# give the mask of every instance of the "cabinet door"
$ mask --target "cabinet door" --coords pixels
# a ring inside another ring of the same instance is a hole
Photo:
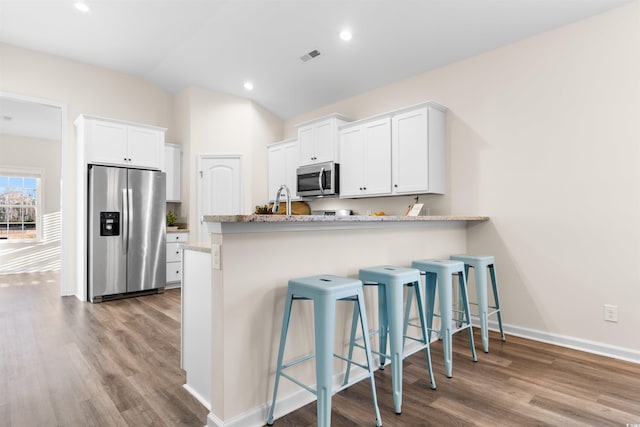
[[[128,165],[127,142],[127,126],[122,124],[92,120],[87,120],[86,155],[88,163],[123,165]]]
[[[340,171],[340,197],[358,197],[363,195],[364,189],[364,158],[363,154],[364,140],[364,132],[361,126],[340,130],[340,156],[341,160]]]
[[[428,113],[427,108],[422,108],[392,117],[392,126],[393,194],[405,194],[424,193],[429,191],[429,157],[428,124]]]
[[[299,153],[297,140],[285,143],[272,145],[268,149],[268,185],[269,201],[274,201],[277,190],[280,185],[284,184],[289,188],[291,195],[291,200],[298,200],[296,193],[296,170],[299,158]]]
[[[268,148],[268,192],[270,201],[274,201],[277,190],[281,184],[286,184],[286,156],[285,147],[282,145],[276,145]]]
[[[128,140],[127,148],[131,166],[135,166],[153,169],[161,170],[163,166],[164,142],[164,138],[161,132],[151,129],[128,126],[127,130]]]
[[[315,150],[314,156],[314,163],[318,163],[330,161],[333,161],[335,156],[335,132],[336,130],[334,121],[330,119],[315,124],[313,131],[314,146]]]
[[[292,142],[284,145],[284,149],[285,165],[284,169],[285,177],[285,183],[290,190],[292,200],[298,200],[297,191],[297,178],[296,171],[298,164],[299,149],[297,141]]]
[[[363,125],[364,143],[363,155],[364,173],[363,172],[365,192],[367,196],[374,196],[387,195],[391,193],[391,122],[389,118],[386,118]]]
[[[167,243],[166,246],[166,262],[181,262],[182,258],[182,251],[180,248],[180,243]]]
[[[165,145],[164,165],[164,170],[166,174],[166,200],[173,202],[181,202],[181,162],[182,154],[180,146],[170,145]]]
[[[314,163],[315,152],[314,139],[314,128],[313,124],[308,126],[305,126],[298,129],[299,160],[299,165],[305,165]]]

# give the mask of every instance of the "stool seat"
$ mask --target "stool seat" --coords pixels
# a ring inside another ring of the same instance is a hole
[[[474,343],[472,325],[470,319],[470,312],[467,295],[466,278],[463,262],[454,260],[432,259],[412,261],[412,267],[425,272],[425,283],[427,299],[427,312],[426,316],[430,335],[433,323],[436,287],[438,291],[439,300],[440,336],[443,341],[443,353],[445,365],[446,377],[452,377],[452,334],[467,328],[473,361],[477,362],[477,357]],[[461,326],[457,328],[452,328],[453,316],[452,290],[453,284],[452,277],[457,273],[460,296],[462,303],[462,318],[454,319]]]
[[[386,283],[386,281],[391,280],[398,282],[402,282],[402,284],[409,283],[419,280],[420,271],[414,268],[408,268],[384,265],[373,267],[363,268],[359,270],[359,279],[363,281],[381,283]]]
[[[308,299],[312,299],[317,296],[332,296],[337,299],[355,295],[357,289],[361,288],[362,284],[360,280],[341,277],[337,276],[323,274],[321,275],[310,276],[290,280],[288,284],[288,288],[295,296],[303,296]]]
[[[495,270],[495,257],[488,255],[480,255],[460,254],[452,255],[449,259],[463,262],[465,266],[465,273],[468,278],[469,268],[473,268],[475,280],[478,311],[480,321],[483,349],[486,354],[489,350],[488,325],[488,317],[494,314],[498,315],[497,316],[501,339],[502,341],[506,340],[503,328]],[[494,299],[495,306],[489,306],[488,295],[487,270],[489,271]],[[489,311],[490,307],[493,311]]]
[[[367,333],[363,333],[366,365],[353,361],[351,352],[347,359],[334,353],[335,316],[336,302],[353,300],[363,332],[368,330],[362,282],[359,280],[324,274],[289,280],[283,318],[274,386],[273,400],[268,414],[267,425],[273,425],[276,400],[280,378],[284,377],[317,396],[317,426],[322,427],[329,427],[331,423],[331,401],[332,395],[348,386],[347,383],[337,390],[333,390],[333,363],[334,357],[345,360],[367,370],[367,376],[370,380],[377,427],[382,425],[376,393],[369,337]],[[298,300],[309,300],[313,302],[314,322],[315,354],[304,356],[285,364],[283,360],[293,301]],[[314,389],[302,383],[283,370],[311,359],[315,356],[316,388]]]
[[[422,339],[418,340],[426,351],[427,368],[429,372],[432,390],[436,388],[432,368],[427,330],[419,287],[420,273],[418,269],[385,265],[359,269],[359,279],[363,281],[365,286],[370,285],[378,286],[378,301],[379,327],[377,332],[379,336],[379,350],[381,370],[383,370],[386,356],[387,337],[389,341],[392,376],[392,389],[395,413],[400,414],[402,402],[402,362],[404,358],[404,339],[405,335],[403,325],[403,305],[404,287],[416,288],[418,307],[422,328]],[[349,359],[355,343],[355,311],[352,325]],[[350,365],[348,363],[345,377],[345,381],[349,379]]]
[[[483,265],[487,266],[487,265],[495,263],[495,257],[490,255],[478,255],[460,254],[455,255],[451,255],[450,258],[452,260],[461,261],[466,264],[477,265]]]

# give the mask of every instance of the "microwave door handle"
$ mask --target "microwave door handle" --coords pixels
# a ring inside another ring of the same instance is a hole
[[[318,176],[318,185],[320,192],[321,193],[323,194],[325,189],[323,187],[323,183],[324,167],[322,167]]]

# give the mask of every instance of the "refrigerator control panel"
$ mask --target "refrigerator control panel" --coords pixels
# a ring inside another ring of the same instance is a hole
[[[100,212],[100,236],[116,236],[120,235],[120,212]]]

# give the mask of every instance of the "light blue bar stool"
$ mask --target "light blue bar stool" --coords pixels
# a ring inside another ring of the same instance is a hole
[[[380,355],[380,367],[384,369],[385,357],[391,358],[393,397],[395,412],[400,415],[402,402],[402,362],[404,358],[404,343],[405,331],[403,327],[403,292],[404,286],[409,286],[409,290],[414,288],[417,295],[418,311],[422,328],[422,339],[407,337],[418,341],[423,344],[418,350],[425,348],[427,366],[429,373],[432,389],[436,388],[431,361],[429,341],[427,337],[427,330],[419,287],[420,273],[418,269],[390,266],[379,266],[359,269],[359,278],[363,281],[365,286],[373,285],[378,287],[378,300],[379,328],[377,332],[379,336],[379,352],[372,351]],[[357,313],[354,308],[349,354],[348,358],[351,359],[354,346],[358,346],[356,342]],[[348,363],[344,382],[348,382],[351,363]],[[390,349],[390,356],[386,355],[387,339],[389,339]]]
[[[495,271],[495,260],[494,256],[471,255],[463,254],[459,255],[452,255],[449,259],[463,262],[465,266],[465,275],[468,277],[470,267],[474,268],[474,273],[476,289],[478,310],[480,321],[483,349],[486,354],[489,350],[488,325],[488,317],[494,314],[498,315],[497,316],[501,339],[502,341],[506,341],[502,321]],[[488,300],[487,269],[491,278],[495,306],[490,306]],[[489,308],[494,310],[489,312]]]
[[[429,338],[432,330],[433,323],[436,286],[438,287],[439,303],[439,316],[441,321],[440,336],[443,342],[443,349],[446,377],[452,377],[452,335],[467,328],[473,362],[477,362],[477,357],[474,344],[472,325],[470,319],[470,312],[467,294],[466,279],[464,272],[464,263],[460,261],[432,259],[412,261],[412,267],[416,268],[425,273],[425,281],[427,301],[427,308],[426,319],[428,324]],[[458,277],[459,290],[462,305],[461,318],[453,319],[452,293],[453,283],[452,277],[455,273]],[[455,319],[459,327],[452,326]]]
[[[371,382],[371,388],[377,427],[382,424],[376,393],[372,359],[368,334],[364,333],[364,347],[366,355],[366,365],[359,364],[334,353],[335,311],[337,301],[354,301],[360,315],[360,322],[363,331],[368,331],[366,312],[364,304],[363,287],[360,280],[328,275],[319,275],[289,280],[288,285],[279,349],[272,404],[269,411],[267,425],[273,425],[274,419],[274,412],[279,382],[281,375],[317,396],[317,426],[322,427],[327,427],[331,425],[331,400],[332,396],[350,385],[344,385],[335,390],[332,389],[333,363],[334,357],[353,363],[368,371],[368,376]],[[283,359],[293,300],[312,300],[314,305],[315,347],[315,354],[305,356],[288,363],[284,364]],[[283,371],[288,368],[316,357],[316,389],[309,387]]]

